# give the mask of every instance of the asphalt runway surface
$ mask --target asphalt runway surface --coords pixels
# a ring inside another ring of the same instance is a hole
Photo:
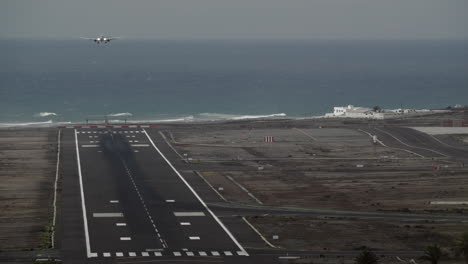
[[[458,146],[453,141],[447,140],[444,136],[435,137],[410,128],[393,126],[381,126],[379,127],[363,127],[362,130],[374,135],[387,146],[404,149],[408,150],[424,158],[432,158],[449,159],[463,162],[464,161],[468,161],[468,149]]]
[[[222,257],[245,258],[249,255],[227,227],[217,218],[182,175],[172,165],[156,145],[165,145],[164,141],[154,140],[142,129],[66,129],[63,138],[63,152],[68,154],[62,165],[64,175],[61,220],[62,249],[64,260],[135,258],[196,257]]]

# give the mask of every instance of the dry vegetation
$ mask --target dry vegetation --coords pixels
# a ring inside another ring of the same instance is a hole
[[[37,130],[29,129],[27,130],[0,130],[0,232],[0,250],[27,250],[49,247],[50,237],[49,231],[52,214],[50,207],[53,197],[53,182],[55,178],[57,130]]]

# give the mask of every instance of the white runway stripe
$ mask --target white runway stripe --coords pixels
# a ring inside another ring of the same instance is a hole
[[[205,213],[203,212],[174,212],[174,215],[177,217],[194,216],[205,216]]]
[[[224,254],[227,256],[232,256],[233,255],[232,252],[228,251],[224,251]]]
[[[189,236],[189,239],[192,240],[200,240],[200,237],[198,236]]]
[[[199,254],[201,256],[207,256],[207,253],[203,251],[200,251]]]
[[[186,252],[186,255],[189,256],[194,256],[194,253],[192,252]]]
[[[181,252],[173,252],[174,256],[181,256]]]
[[[219,252],[217,251],[211,251],[211,254],[214,256],[220,256]]]
[[[99,147],[99,145],[81,145],[81,147],[85,148],[92,147]]]
[[[191,223],[189,222],[181,222],[180,225],[187,226],[191,225]]]
[[[142,256],[146,257],[150,255],[149,254],[148,252],[142,252],[142,254],[141,252]]]
[[[126,223],[116,223],[116,226],[126,226]]]
[[[131,239],[131,237],[120,237],[120,240],[123,241],[130,241]]]
[[[123,257],[123,253],[121,252],[117,252],[116,255],[118,257]]]
[[[149,144],[131,144],[132,147],[149,147]]]
[[[129,256],[131,257],[135,257],[136,255],[136,253],[134,252],[129,252]]]
[[[123,213],[93,213],[93,217],[123,217]]]
[[[106,257],[110,257],[112,255],[110,253],[106,252],[102,254],[104,255],[102,256]]]
[[[162,256],[162,253],[160,252],[154,252],[154,255],[157,256]]]

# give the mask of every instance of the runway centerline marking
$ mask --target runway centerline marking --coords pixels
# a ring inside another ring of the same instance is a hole
[[[174,203],[176,201],[174,200],[166,200],[167,203]]]
[[[250,256],[247,252],[232,234],[227,228],[211,210],[196,192],[185,179],[175,168],[165,156],[157,147],[149,135],[144,128],[142,130],[152,145],[159,154],[163,158],[176,174],[189,189],[194,195],[210,214],[226,233],[237,246],[240,249],[244,256]]]
[[[74,132],[75,134],[75,138],[76,154],[78,171],[80,187],[81,202],[82,208],[83,220],[85,235],[85,239],[87,255],[88,258],[95,257],[97,257],[97,253],[92,253],[91,251],[89,234],[88,225],[87,215],[85,202],[84,193],[83,182],[82,178],[81,163],[79,149],[78,138],[78,134],[75,128]]]
[[[189,222],[181,222],[180,225],[184,226],[188,226],[192,224]]]
[[[119,200],[110,200],[110,203],[119,203]]]
[[[126,226],[126,223],[117,223],[114,225],[119,226]]]
[[[192,240],[200,240],[200,237],[198,236],[189,236],[189,239]]]
[[[131,237],[120,237],[120,240],[123,241],[130,241],[131,239]]]
[[[155,222],[148,209],[145,201],[141,195],[130,170],[126,162],[122,157],[120,153],[118,151],[118,156],[124,167],[127,175],[131,181],[134,189],[139,198],[145,212],[152,225],[153,229],[157,236],[163,247],[163,248],[167,248],[168,247],[166,241],[162,238],[160,233],[157,227],[156,226]],[[111,139],[114,140],[114,138]]]

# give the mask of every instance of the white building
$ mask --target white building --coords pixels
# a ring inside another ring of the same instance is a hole
[[[352,105],[342,106],[334,107],[333,113],[329,113],[325,114],[325,117],[337,117],[354,118],[377,119],[384,119],[395,118],[403,116],[412,116],[429,114],[436,113],[447,112],[447,110],[410,109],[391,109],[393,110],[384,109],[375,112],[372,108],[360,107],[356,107]]]

